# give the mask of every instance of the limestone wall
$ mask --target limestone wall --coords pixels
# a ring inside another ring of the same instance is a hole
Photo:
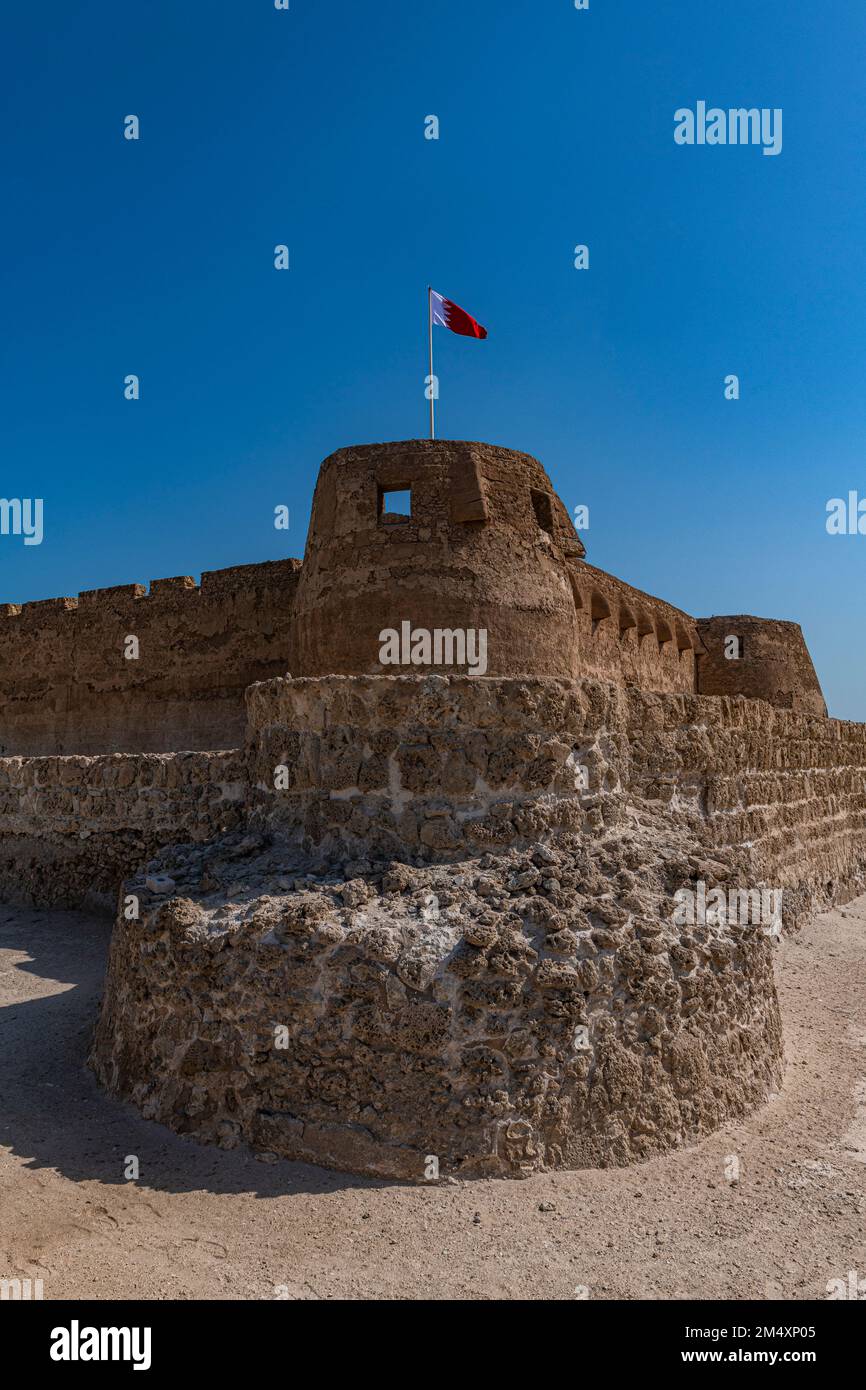
[[[76,597],[0,606],[0,754],[40,755],[225,748],[238,747],[244,736],[243,691],[250,682],[288,671],[292,609],[300,562],[288,560],[203,573],[200,588],[188,576],[153,581],[147,594],[141,584],[83,592]],[[138,637],[139,658],[125,658],[125,638]]]
[[[753,881],[771,880],[819,902],[841,899],[866,886],[866,726],[776,708],[761,701],[626,690],[607,682],[512,681],[431,676],[425,679],[376,677],[267,682],[248,691],[251,802],[257,821],[338,853],[408,854],[430,860],[451,860],[479,848],[529,843],[552,827],[598,832],[636,814],[660,814],[713,848],[732,848],[751,858]],[[288,785],[275,790],[276,768],[285,767]]]
[[[426,677],[327,677],[320,679],[276,680],[252,686],[248,692],[249,751],[254,819],[261,824],[349,858],[408,854],[444,860],[487,847],[532,841],[553,824],[580,829],[584,818],[578,788],[580,759],[588,729],[583,688],[554,680],[519,681],[431,675]],[[280,775],[287,785],[274,788]]]
[[[246,796],[246,767],[237,752],[20,758],[0,758],[0,895],[4,900],[38,906],[115,906],[119,883],[163,847],[186,839],[205,843],[238,825]]]
[[[746,1113],[780,1086],[781,1028],[773,984],[773,946],[760,928],[722,925],[679,927],[672,920],[672,893],[691,864],[697,873],[725,874],[685,835],[673,845],[637,826],[593,839],[557,834],[528,850],[487,851],[454,864],[419,867],[368,861],[318,873],[272,845],[241,860],[231,838],[205,852],[172,852],[169,868],[178,881],[173,896],[153,894],[142,879],[127,882],[142,908],[136,921],[119,921],[113,936],[105,999],[91,1057],[103,1085],[177,1131],[230,1148],[244,1141],[267,1154],[420,1183],[449,1175],[522,1177],[536,1170],[630,1163],[664,1152]]]
[[[628,756],[630,792],[668,806],[673,817],[697,827],[708,849],[746,846],[754,867],[753,875],[792,890],[792,903],[801,911],[848,898],[866,889],[866,725],[776,708],[762,701],[739,698],[659,697],[629,691]]]
[[[843,899],[866,887],[866,727],[775,708],[764,702],[626,690],[607,682],[518,681],[428,676],[271,680],[248,689],[248,744],[236,752],[0,759],[0,892],[27,901],[78,903],[89,887],[106,902],[119,881],[164,844],[213,837],[243,821],[337,860],[390,857],[443,863],[490,849],[529,846],[551,831],[579,831],[593,838],[637,818],[658,817],[671,835],[686,833],[712,851],[735,851],[751,883],[765,881],[797,892],[801,906]]]
[[[92,1063],[103,1085],[179,1131],[229,1148],[244,1141],[269,1154],[424,1182],[431,1154],[445,1174],[519,1176],[544,1168],[630,1163],[683,1144],[749,1112],[781,1084],[781,1029],[773,979],[773,938],[763,917],[679,917],[682,892],[782,890],[781,926],[792,927],[802,913],[866,888],[866,727],[780,709],[759,701],[644,691],[591,680],[445,678],[434,676],[273,679],[248,691],[249,738],[243,755],[192,755],[186,784],[177,772],[184,755],[134,758],[142,817],[108,791],[109,759],[6,760],[18,778],[1,832],[63,822],[70,856],[82,828],[99,831],[99,857],[79,851],[78,865],[130,863],[132,851],[174,829],[175,839],[148,868],[135,868],[122,889],[140,900],[136,919],[118,918]],[[63,779],[76,788],[68,801],[56,790]],[[197,811],[182,819],[193,788]]]

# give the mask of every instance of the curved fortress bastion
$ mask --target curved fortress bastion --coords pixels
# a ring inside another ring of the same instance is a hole
[[[831,720],[798,626],[751,617],[697,619],[587,564],[583,545],[540,463],[526,455],[480,443],[411,441],[339,450],[321,466],[304,559],[175,579],[2,610],[0,679],[0,883],[7,897],[38,904],[117,904],[105,995],[90,1060],[102,1084],[152,1117],[202,1140],[414,1181],[635,1161],[703,1134],[759,1104],[780,1084],[782,1059],[772,955],[779,928],[866,888],[866,726]],[[127,635],[139,636],[139,659],[123,659]],[[484,668],[468,659],[484,633]]]

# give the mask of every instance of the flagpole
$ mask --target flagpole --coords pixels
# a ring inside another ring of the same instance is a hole
[[[428,324],[429,346],[429,374],[428,385],[430,409],[430,437],[432,441],[435,437],[434,392],[433,361],[433,344],[432,297],[432,287],[428,285]]]

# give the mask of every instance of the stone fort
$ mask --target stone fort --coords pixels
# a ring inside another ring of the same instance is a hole
[[[0,609],[0,888],[8,901],[116,910],[106,989],[90,1060],[101,1083],[151,1117],[201,1140],[416,1182],[447,1174],[524,1176],[540,1168],[633,1162],[705,1133],[762,1102],[781,1083],[781,1030],[773,978],[774,937],[756,908],[767,889],[781,893],[786,930],[815,910],[866,889],[866,725],[831,720],[799,626],[745,615],[696,618],[595,568],[540,463],[526,454],[475,442],[411,441],[341,449],[321,465],[304,559],[280,561],[131,585]],[[452,665],[382,667],[379,634],[407,622],[415,629],[486,630],[487,673],[475,677]],[[718,889],[744,911],[680,912]],[[124,656],[128,636],[138,638],[138,658]]]

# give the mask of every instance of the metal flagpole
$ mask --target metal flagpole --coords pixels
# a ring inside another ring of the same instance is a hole
[[[433,360],[433,334],[432,305],[432,287],[428,285],[428,323],[429,345],[429,373],[428,384],[430,411],[430,436],[431,440],[435,438],[434,395]]]

